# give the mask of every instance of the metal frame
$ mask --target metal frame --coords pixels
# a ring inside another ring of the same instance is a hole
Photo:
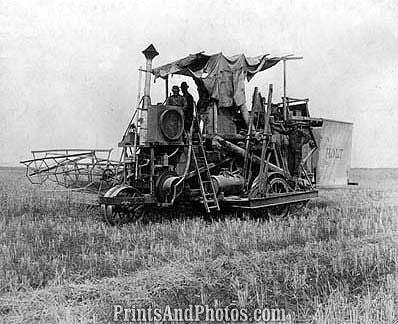
[[[26,166],[26,176],[32,184],[42,184],[48,180],[67,188],[72,188],[91,193],[100,193],[111,185],[116,177],[120,168],[120,162],[110,160],[112,149],[54,149],[52,150],[38,150],[32,151],[33,159],[26,160],[20,162]]]
[[[279,205],[296,203],[306,201],[312,198],[316,198],[318,195],[318,190],[311,190],[309,191],[302,191],[292,192],[281,194],[270,194],[266,197],[258,198],[241,198],[237,199],[231,198],[223,198],[222,203],[228,206],[233,208],[250,210],[251,209],[257,209],[270,207]]]
[[[207,172],[212,186],[210,170],[220,164],[207,163],[206,152],[203,148],[206,167],[200,168],[196,159],[192,141],[193,123],[190,132],[186,134],[188,143],[176,145],[177,151],[179,147],[188,147],[188,159],[183,174],[172,188],[171,199],[162,202],[156,201],[156,176],[155,172],[156,164],[155,143],[148,143],[146,138],[147,124],[147,111],[151,104],[150,91],[151,83],[152,61],[158,54],[152,44],[143,53],[146,58],[146,67],[144,71],[141,66],[138,71],[139,75],[137,99],[135,110],[126,130],[121,143],[122,151],[119,161],[111,161],[110,156],[112,149],[64,149],[32,151],[33,159],[20,162],[27,167],[26,175],[33,184],[36,177],[39,183],[49,180],[53,181],[68,188],[78,188],[83,191],[99,193],[99,203],[106,205],[123,206],[142,204],[147,205],[172,206],[180,193],[176,190],[185,181],[189,181],[194,175],[198,177],[202,195],[204,191],[201,181],[201,173]],[[316,197],[318,192],[311,186],[311,190],[299,190],[295,187],[288,189],[294,191],[277,194],[267,193],[267,186],[268,178],[273,174],[277,173],[290,181],[290,175],[279,147],[274,142],[271,134],[270,119],[272,104],[272,85],[269,87],[267,109],[262,105],[264,112],[264,128],[261,135],[261,158],[253,153],[244,158],[244,186],[245,190],[240,197],[230,196],[225,197],[213,195],[218,207],[218,200],[225,206],[240,209],[256,209],[300,202]],[[124,188],[132,188],[130,179],[139,180],[141,167],[149,167],[148,176],[143,180],[149,180],[149,190],[140,197],[120,197],[116,195],[102,196],[104,189],[117,185]],[[229,150],[230,156],[244,154],[250,151],[250,146],[253,139],[252,132],[253,115],[250,119],[246,139],[247,151],[225,140],[217,135],[218,104],[214,100],[210,109],[212,125],[212,139],[224,143],[227,150],[230,144]],[[303,59],[290,55],[278,58],[283,62],[283,82],[282,113],[285,123],[289,121],[290,117],[288,112],[289,104],[301,100],[287,97],[287,78],[286,61]],[[255,176],[250,173],[253,162],[260,166],[258,176],[264,180],[263,186],[259,192],[264,194],[260,197],[250,197],[247,186],[250,178]],[[314,147],[301,162],[301,166],[305,179],[310,180],[303,165],[318,147]],[[144,148],[149,154],[148,160],[143,165],[139,165],[139,154]],[[146,73],[145,78],[143,96],[141,95],[142,72]],[[193,156],[197,170],[188,171]],[[275,156],[277,166],[270,162],[270,156],[269,149]],[[167,98],[169,85],[167,76],[165,80],[165,90]],[[125,138],[133,132],[133,141],[128,143]],[[106,170],[111,170],[113,177],[106,178]],[[233,160],[229,157],[221,163]],[[200,139],[203,134],[199,134],[200,144],[204,147]],[[306,123],[309,119],[300,122]],[[194,114],[197,115],[196,106]],[[99,156],[105,153],[105,157]],[[197,200],[195,196],[193,201]]]

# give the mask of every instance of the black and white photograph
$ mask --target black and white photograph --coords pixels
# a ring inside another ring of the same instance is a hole
[[[0,324],[226,323],[321,324],[398,324],[398,2],[392,0],[249,0],[168,0],[0,0]]]

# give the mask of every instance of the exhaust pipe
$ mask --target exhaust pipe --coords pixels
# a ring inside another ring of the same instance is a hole
[[[140,127],[140,139],[141,143],[146,143],[147,139],[147,116],[148,108],[151,104],[150,91],[151,83],[152,61],[155,57],[159,54],[153,45],[154,44],[150,44],[146,49],[142,51],[146,59],[145,80],[144,93],[143,102],[143,106],[141,110]]]

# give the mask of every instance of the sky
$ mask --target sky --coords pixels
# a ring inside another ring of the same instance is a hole
[[[0,165],[18,165],[18,161],[29,158],[32,149],[73,148],[114,148],[117,157],[117,146],[135,108],[138,88],[138,68],[146,63],[141,51],[152,42],[160,54],[154,61],[155,67],[202,50],[209,54],[223,52],[226,56],[244,53],[248,56],[292,54],[303,56],[304,60],[287,62],[287,83],[288,97],[310,98],[309,106],[312,116],[354,122],[352,157],[352,167],[398,167],[398,2],[385,0],[337,1],[302,0],[276,1],[182,1],[89,0],[85,1],[51,0],[0,0]],[[274,83],[274,98],[281,98],[282,64],[256,75],[248,84],[247,97],[256,84],[265,95],[269,83]],[[159,81],[154,84],[152,102],[164,101],[163,83]],[[182,78],[172,77],[171,84],[179,84]]]

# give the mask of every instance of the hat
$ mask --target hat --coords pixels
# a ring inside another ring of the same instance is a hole
[[[172,88],[173,93],[175,91],[179,92],[178,91],[180,90],[178,86],[174,85]]]
[[[190,87],[188,85],[185,81],[181,83],[181,89],[187,89]]]

